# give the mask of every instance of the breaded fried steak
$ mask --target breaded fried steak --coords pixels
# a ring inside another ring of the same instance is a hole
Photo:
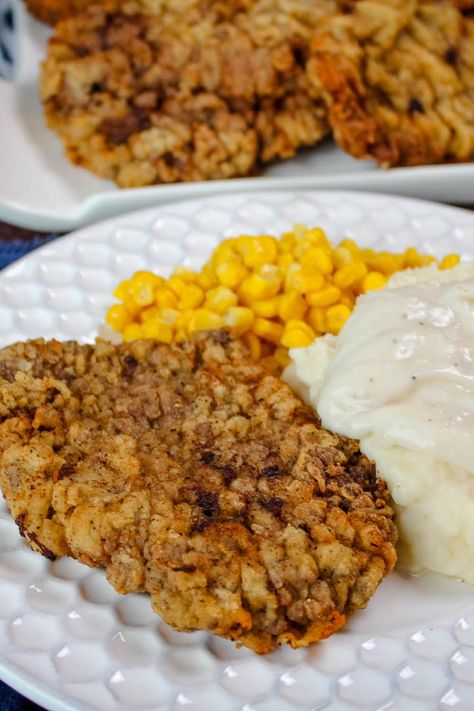
[[[70,555],[88,565],[106,568],[109,581],[119,592],[148,591],[157,614],[180,631],[209,630],[263,653],[286,641],[296,648],[321,639],[343,626],[348,612],[365,606],[382,578],[394,568],[396,531],[387,487],[376,475],[374,465],[361,454],[356,442],[324,431],[312,410],[295,397],[286,385],[251,361],[243,345],[221,330],[198,335],[190,341],[169,345],[143,340],[116,346],[100,340],[94,345],[37,340],[13,345],[0,351],[0,483],[11,512],[31,547],[49,557]]]
[[[474,19],[468,15],[463,15],[458,7],[462,4],[447,0],[348,0],[345,13],[336,15],[327,22],[325,31],[314,37],[311,44],[312,58],[308,63],[308,77],[325,88],[331,127],[339,146],[357,158],[374,158],[385,166],[472,161],[474,156]]]
[[[70,160],[123,187],[134,187],[148,184],[226,178],[249,175],[271,160],[292,157],[299,148],[316,144],[329,133],[321,90],[307,79],[305,68],[309,39],[324,17],[336,8],[336,0],[234,0],[225,16],[222,2],[200,2],[212,8],[196,20],[196,13],[173,13],[166,4],[162,12],[126,14],[118,2],[99,4],[59,24],[50,40],[41,75],[41,92],[47,124],[60,135]]]

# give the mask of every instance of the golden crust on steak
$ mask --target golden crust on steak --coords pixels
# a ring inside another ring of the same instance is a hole
[[[311,46],[312,58],[308,64],[308,75],[319,88],[321,83],[326,91],[330,123],[337,144],[357,158],[374,158],[385,166],[470,161],[474,155],[474,20],[462,14],[451,0],[358,0],[346,3],[346,13],[335,16],[328,21],[325,30],[313,39]]]
[[[336,8],[335,0],[235,0],[224,13],[220,3],[211,3],[211,9],[196,20],[195,13],[145,12],[126,14],[118,3],[98,4],[56,26],[41,73],[41,94],[48,126],[59,134],[70,160],[125,188],[155,183],[228,178],[253,174],[263,163],[292,156],[298,148],[315,144],[329,133],[321,92],[308,81],[305,70],[309,39],[323,17]]]
[[[326,432],[310,408],[297,399],[286,385],[251,361],[243,345],[222,331],[203,333],[186,342],[170,345],[141,340],[116,346],[100,340],[94,345],[35,340],[0,350],[0,483],[11,513],[31,547],[49,557],[69,555],[88,565],[106,568],[109,581],[121,593],[146,590],[161,618],[181,631],[206,629],[264,653],[285,642],[296,648],[320,640],[344,625],[347,613],[365,606],[381,580],[394,567],[396,533],[387,485],[376,476],[374,465],[359,452],[357,442]]]

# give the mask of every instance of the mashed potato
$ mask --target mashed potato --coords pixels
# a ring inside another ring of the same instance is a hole
[[[413,571],[428,569],[474,583],[474,264],[465,263],[443,273],[434,268],[413,270],[394,276],[386,290],[365,295],[358,300],[355,310],[338,337],[324,336],[307,348],[290,350],[292,363],[285,372],[284,378],[306,401],[317,409],[324,425],[331,430],[361,440],[361,450],[376,463],[379,474],[387,481],[397,507],[401,542],[400,560]]]

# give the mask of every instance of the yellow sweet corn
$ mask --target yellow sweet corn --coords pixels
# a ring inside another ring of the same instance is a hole
[[[287,321],[290,319],[302,319],[307,308],[304,298],[297,291],[291,291],[282,295],[279,301],[278,310],[278,315],[283,321]]]
[[[285,278],[284,287],[286,292],[295,291],[301,294],[303,294],[320,289],[324,283],[324,279],[322,275],[310,267],[305,267],[300,264],[294,263],[288,269]]]
[[[141,339],[143,337],[143,333],[142,328],[139,324],[135,323],[130,323],[125,326],[122,332],[122,336],[124,341],[128,341],[137,340]]]
[[[154,302],[158,308],[176,308],[178,304],[178,299],[176,295],[168,288],[165,286],[156,289],[154,293]]]
[[[353,262],[355,263],[348,264],[341,267],[336,271],[333,277],[334,285],[343,290],[347,289],[355,284],[362,279],[367,273],[367,268],[365,264],[361,262]]]
[[[270,318],[274,317],[278,315],[280,301],[284,297],[276,296],[269,299],[255,301],[252,305],[252,309],[256,315],[266,318]]]
[[[444,257],[440,262],[439,269],[443,270],[450,269],[457,265],[460,261],[460,257],[456,254],[449,254]]]
[[[244,265],[236,259],[234,258],[220,262],[216,269],[216,275],[219,283],[231,289],[235,289],[243,281],[247,274],[247,271]]]
[[[337,304],[328,308],[326,314],[327,329],[330,333],[337,334],[351,314],[351,308],[342,303],[341,304]]]
[[[200,308],[195,310],[189,320],[188,325],[189,334],[197,331],[204,330],[217,329],[223,327],[223,317],[208,309]]]
[[[276,260],[278,251],[277,248],[277,241],[274,237],[268,236],[262,236],[258,237],[246,237],[238,244],[240,252],[242,256],[244,265],[250,269],[257,269],[265,265],[273,264]]]
[[[157,340],[166,343],[171,343],[173,340],[173,329],[169,325],[155,321],[150,320],[142,326],[143,338]]]
[[[341,290],[336,286],[331,284],[322,288],[318,291],[308,293],[306,296],[306,301],[310,307],[322,307],[329,306],[335,303],[337,303],[341,295]]]
[[[205,307],[221,315],[225,314],[230,308],[236,306],[238,301],[237,294],[227,287],[221,286],[208,290],[205,302]]]
[[[384,287],[387,281],[387,277],[381,273],[375,271],[371,271],[366,275],[362,281],[362,290],[364,293],[371,290],[378,290]]]
[[[278,343],[283,332],[283,326],[277,322],[259,317],[254,320],[252,327],[254,334],[265,340],[275,343]]]
[[[223,317],[223,325],[230,328],[238,335],[244,333],[251,327],[254,320],[254,312],[250,308],[239,306],[229,308]]]
[[[326,250],[321,247],[312,247],[303,253],[300,259],[300,264],[315,270],[324,276],[331,274],[333,269],[333,265],[331,257]]]
[[[132,317],[123,304],[113,304],[109,309],[106,316],[106,322],[115,330],[122,333],[126,326],[132,321]]]
[[[260,360],[262,351],[261,342],[259,338],[253,332],[248,332],[243,335],[242,339],[244,343],[247,347],[249,351],[251,359],[255,361]]]
[[[120,303],[112,305],[107,312],[106,321],[126,339],[151,338],[165,342],[181,341],[196,331],[225,327],[242,337],[254,359],[276,373],[288,363],[287,348],[307,346],[316,337],[328,332],[337,334],[349,317],[358,296],[368,291],[383,288],[391,275],[400,269],[424,266],[435,262],[434,256],[420,254],[413,246],[397,254],[359,247],[353,239],[343,239],[338,246],[332,246],[321,228],[308,229],[305,225],[297,225],[278,239],[268,235],[253,237],[247,235],[226,239],[216,247],[207,263],[198,272],[178,266],[167,280],[150,272],[140,271],[118,285],[113,293]],[[449,254],[438,264],[441,269],[451,268],[459,262],[458,254]]]
[[[204,292],[197,284],[187,283],[179,295],[178,306],[179,309],[191,309],[199,307],[204,302]]]
[[[284,331],[280,340],[280,343],[287,348],[297,348],[309,346],[314,341],[316,334],[309,324],[301,320],[294,319],[287,321]]]

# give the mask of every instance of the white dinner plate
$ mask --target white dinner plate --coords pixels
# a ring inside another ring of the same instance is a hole
[[[48,709],[190,711],[351,711],[386,709],[413,711],[444,709],[471,711],[474,707],[474,592],[471,587],[433,576],[412,577],[396,571],[381,585],[367,609],[352,616],[346,629],[324,642],[299,651],[283,648],[263,658],[206,633],[176,633],[151,612],[148,595],[119,596],[106,581],[103,573],[66,558],[52,562],[31,551],[21,539],[0,498],[0,678]],[[91,341],[100,329],[115,284],[138,269],[153,269],[166,276],[175,264],[198,268],[221,238],[239,234],[280,233],[298,222],[325,228],[333,241],[352,236],[360,245],[396,251],[411,245],[439,256],[454,251],[474,259],[474,215],[466,211],[414,200],[353,192],[277,191],[202,198],[136,212],[89,227],[42,247],[0,273],[0,347],[18,339],[41,336]]]
[[[474,203],[474,164],[434,166],[381,170],[371,161],[356,160],[341,151],[330,141],[266,168],[263,175],[257,178],[157,186],[120,190],[111,182],[98,178],[86,170],[70,164],[64,155],[59,138],[45,126],[38,94],[38,66],[45,54],[50,29],[27,15],[21,0],[0,0],[0,73],[8,74],[13,81],[0,80],[0,219],[32,229],[67,231],[106,217],[148,206],[167,203],[171,200],[233,192],[237,190],[265,190],[270,188],[343,189],[370,190],[465,204]],[[13,61],[5,62],[5,55]]]

